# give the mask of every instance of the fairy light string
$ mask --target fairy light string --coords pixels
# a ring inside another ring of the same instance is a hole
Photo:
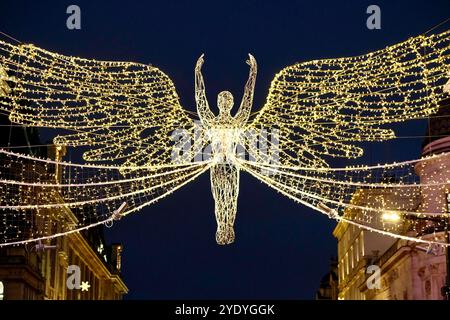
[[[8,115],[12,124],[59,129],[53,142],[58,153],[65,147],[84,147],[83,158],[86,162],[77,164],[55,159],[46,159],[12,152],[10,148],[0,149],[0,246],[43,240],[86,229],[112,220],[111,213],[125,201],[128,206],[125,216],[167,196],[205,172],[210,171],[212,192],[216,204],[217,242],[223,244],[233,243],[240,171],[245,171],[284,195],[333,218],[378,233],[413,241],[435,244],[442,241],[425,233],[431,222],[441,218],[443,225],[448,218],[448,209],[444,203],[432,209],[420,205],[434,195],[446,192],[450,183],[450,156],[446,153],[409,161],[371,166],[332,168],[329,164],[330,158],[354,159],[363,155],[362,142],[383,141],[396,138],[395,132],[388,125],[415,119],[433,117],[441,101],[448,97],[450,50],[450,30],[439,34],[424,34],[378,51],[355,57],[317,60],[294,64],[281,70],[272,81],[266,102],[260,111],[250,114],[256,77],[256,59],[249,57],[250,71],[240,108],[235,117],[223,111],[233,104],[233,95],[224,91],[219,97],[219,116],[210,111],[201,72],[203,56],[195,68],[197,113],[186,110],[181,106],[174,84],[168,76],[156,67],[132,62],[104,61],[67,56],[45,50],[30,44],[0,42],[0,113]],[[402,217],[413,216],[426,219],[395,225],[383,221],[383,214],[394,212]],[[51,234],[53,225],[64,224],[63,232]],[[174,133],[187,135],[189,139],[174,141]],[[181,159],[173,160],[178,153],[183,154]]]

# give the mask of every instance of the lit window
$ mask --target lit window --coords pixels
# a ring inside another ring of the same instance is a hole
[[[4,285],[2,281],[0,281],[0,300],[3,300],[4,298]]]
[[[103,253],[104,247],[102,243],[97,247],[97,250],[100,255],[101,254]]]
[[[363,257],[364,257],[365,253],[364,246],[364,231],[361,231],[360,242],[361,251],[359,252],[361,252],[360,256]]]
[[[359,240],[358,237],[355,241],[355,246],[356,250],[355,251],[355,255],[356,263],[360,262],[359,261],[359,249],[360,251],[359,244]]]
[[[350,248],[350,254],[351,268],[353,271],[354,265],[354,255],[353,244]]]
[[[349,273],[349,260],[348,253],[346,253],[345,256],[345,263],[346,269],[345,267],[346,271],[347,276]]]

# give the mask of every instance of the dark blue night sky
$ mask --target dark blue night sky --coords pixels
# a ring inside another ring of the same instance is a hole
[[[450,16],[450,0],[370,1],[216,1],[202,2],[180,1],[42,1],[0,0],[0,31],[8,33],[22,41],[59,53],[103,60],[120,60],[154,64],[168,74],[174,82],[185,108],[194,111],[193,71],[195,62],[201,53],[205,53],[204,73],[210,104],[214,105],[218,92],[229,89],[240,100],[248,72],[245,61],[249,52],[255,55],[259,65],[254,111],[262,107],[271,80],[280,69],[297,61],[356,55],[379,49],[424,32]],[[130,290],[127,299],[282,299],[312,299],[323,275],[328,271],[330,256],[336,255],[336,242],[332,235],[335,223],[323,216],[291,201],[244,173],[242,173],[236,231],[236,242],[230,246],[218,246],[215,242],[215,223],[213,201],[207,174],[160,202],[120,221],[107,234],[109,240],[124,243],[123,276]],[[390,142],[367,144],[366,155],[361,161],[372,163],[415,158],[419,156],[422,138],[405,138],[425,134],[426,121],[415,121],[399,126],[398,135],[403,137]],[[80,6],[82,14],[82,30],[71,31],[66,28],[66,7],[72,4]],[[366,8],[372,4],[380,5],[382,15],[382,30],[366,29]],[[340,161],[334,165],[346,165],[351,163]],[[74,158],[78,152],[71,150]]]

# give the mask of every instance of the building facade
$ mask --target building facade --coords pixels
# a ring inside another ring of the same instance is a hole
[[[28,299],[53,299],[58,300],[87,299],[113,300],[120,299],[129,291],[120,276],[122,245],[118,244],[107,245],[104,239],[102,226],[77,233],[73,233],[63,237],[59,237],[44,241],[41,243],[53,247],[41,251],[37,246],[37,242],[18,246],[7,246],[0,249],[0,289],[1,298],[7,300]],[[70,222],[75,223],[78,216],[68,208],[64,207],[56,213],[54,209],[48,209],[44,216],[58,215],[58,223],[51,224],[52,232],[57,233]],[[89,283],[90,288],[84,292],[81,288],[73,288],[66,283],[71,274],[68,266],[75,266],[79,271],[80,281]],[[39,218],[35,218],[33,224],[28,227],[45,233],[49,227],[40,222]],[[54,200],[55,194],[38,194]],[[55,157],[58,158],[58,150]]]
[[[121,299],[128,289],[120,276],[122,245],[118,244],[107,245],[104,239],[102,226],[41,242],[43,244],[52,246],[52,248],[41,250],[33,243],[17,246],[9,246],[0,248],[0,289],[1,298],[7,300],[35,299],[76,300],[88,300],[92,299],[105,300],[112,300]],[[58,223],[51,224],[52,233],[59,233],[65,225],[77,222],[77,215],[68,208],[64,207],[60,209],[47,209],[45,216],[58,215]],[[69,286],[67,281],[71,274],[68,266],[75,266],[79,271],[79,280],[89,284],[88,290]],[[49,227],[41,223],[37,217],[30,228],[47,233]],[[38,194],[53,200],[59,194]],[[61,155],[54,147],[57,160]]]

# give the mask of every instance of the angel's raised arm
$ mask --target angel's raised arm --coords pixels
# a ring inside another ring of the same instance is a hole
[[[203,77],[201,72],[201,68],[204,62],[203,53],[198,60],[195,69],[195,98],[197,107],[197,111],[200,118],[202,124],[205,124],[212,120],[215,116],[211,111],[206,97],[205,88]]]
[[[249,59],[247,62],[250,66],[249,77],[245,86],[244,93],[240,107],[236,114],[235,119],[241,123],[245,123],[249,118],[252,105],[257,72],[257,64],[255,58],[249,53]]]

